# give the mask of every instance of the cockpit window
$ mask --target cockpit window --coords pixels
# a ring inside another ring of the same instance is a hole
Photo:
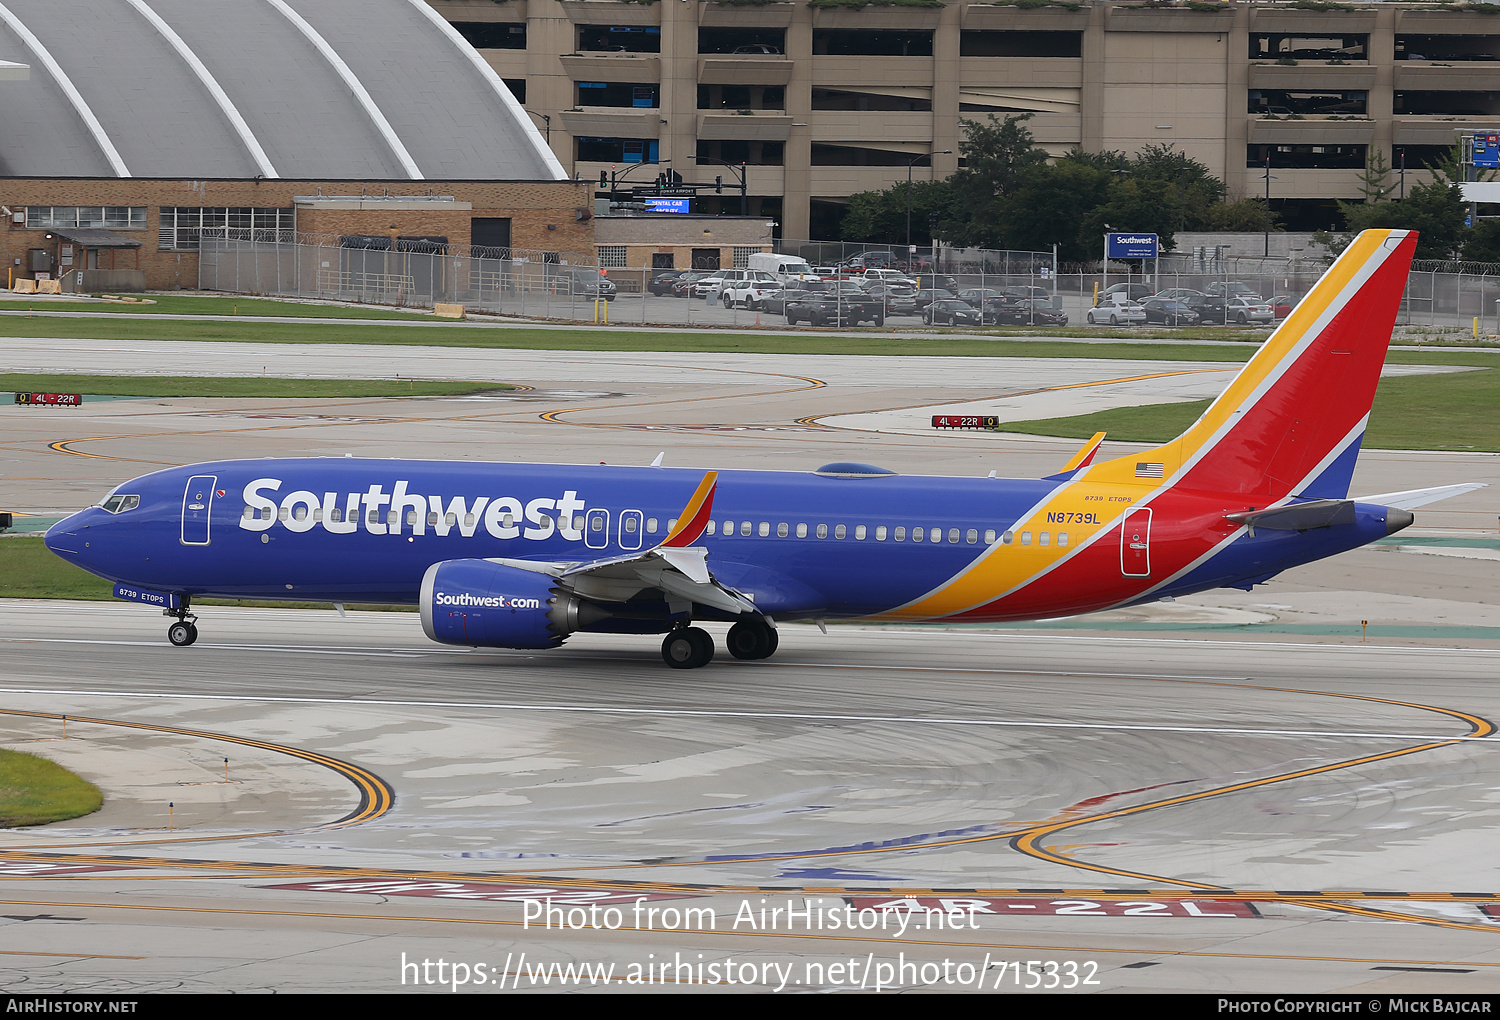
[[[123,495],[118,494],[107,497],[101,505],[101,508],[112,514],[123,513],[135,509],[139,504],[140,499],[138,495]]]

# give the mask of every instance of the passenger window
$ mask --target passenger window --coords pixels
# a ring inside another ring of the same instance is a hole
[[[751,535],[752,525],[748,520],[740,523],[740,532],[741,536],[747,537]]]
[[[948,542],[951,544],[957,544],[960,539],[960,531],[956,528],[951,528],[948,533]]]
[[[806,538],[808,530],[806,523],[799,523],[796,528],[796,536],[799,538]]]
[[[1002,537],[1002,542],[1007,545],[1012,544],[1014,540],[1014,531],[1006,530]]]
[[[1057,543],[1059,547],[1064,547],[1068,545],[1069,539],[1068,533],[1063,532],[1058,534]]]
[[[1050,543],[1050,533],[1046,532],[1041,532],[1039,535],[1039,546],[1048,546]]]
[[[637,529],[637,519],[632,516],[626,516],[624,521],[625,531],[629,534],[634,534]]]
[[[899,526],[894,529],[894,541],[899,542],[904,542],[906,535],[906,530],[904,526]]]
[[[471,514],[466,514],[464,517],[464,528],[473,528],[475,525],[475,515]]]
[[[722,524],[723,532],[726,537],[732,536],[734,533],[734,522],[731,520],[725,520]]]
[[[918,543],[923,542],[925,538],[925,529],[921,527],[913,527],[911,535],[912,541]]]
[[[457,525],[457,515],[453,513],[447,513],[445,519],[446,525],[450,528]]]
[[[504,528],[511,528],[515,526],[515,516],[509,512],[502,515],[501,521]],[[596,526],[594,530],[600,530]],[[597,520],[596,525],[599,523]]]
[[[715,535],[717,531],[716,522],[709,520],[706,531],[708,535]],[[673,527],[675,527],[674,523]]]
[[[272,510],[269,508],[265,508],[261,514],[261,519],[268,521],[272,519]]]
[[[312,517],[315,522],[321,522],[323,518],[323,512],[320,506],[314,506],[312,513]]]
[[[758,530],[759,537],[768,537],[770,533],[770,526],[769,522],[760,522]]]
[[[400,517],[399,510],[388,510],[386,515],[387,523],[393,526],[399,526]]]
[[[931,529],[930,536],[931,541],[935,543],[941,542],[942,538],[942,529],[935,527]],[[954,540],[956,541],[956,536]]]
[[[417,524],[417,515],[415,511],[409,510],[406,515],[406,524],[413,526]],[[315,511],[315,519],[319,516]]]
[[[987,529],[985,533],[985,545],[993,545],[996,541],[996,533],[994,529]]]
[[[1024,546],[1030,546],[1032,538],[1032,533],[1028,531],[1023,531],[1021,534],[1021,544]]]
[[[847,533],[845,525],[840,524],[835,527],[835,538],[839,540],[845,539]]]
[[[887,537],[887,530],[886,526],[877,526],[875,533],[875,537],[876,541],[885,541]]]
[[[784,538],[789,536],[789,527],[787,523],[779,523],[777,526],[777,536]]]
[[[436,511],[430,511],[427,516],[427,524],[430,526],[434,526],[438,523],[439,515]],[[333,519],[336,521],[339,520],[338,516],[339,510],[333,510],[334,515]]]
[[[247,505],[244,507],[243,514],[243,519],[250,520],[255,509]]]
[[[827,538],[828,534],[828,526],[825,524],[817,524],[816,534],[819,539]]]
[[[646,532],[649,534],[655,534],[658,529],[658,519],[654,518],[648,518],[646,522]]]
[[[976,529],[969,529],[966,534],[966,540],[969,545],[977,544],[978,540],[978,533]]]
[[[866,526],[860,525],[855,528],[855,539],[859,541],[865,540],[867,532]]]

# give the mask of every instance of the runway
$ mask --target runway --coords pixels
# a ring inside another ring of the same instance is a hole
[[[504,991],[579,988],[1134,990],[1396,993],[1500,990],[1500,895],[1493,868],[1500,586],[1494,585],[1492,487],[1419,515],[1419,534],[1286,574],[1251,593],[1219,592],[1088,621],[1005,628],[786,627],[775,659],[666,671],[652,639],[577,635],[555,653],[476,651],[430,645],[413,614],[202,608],[198,645],[168,647],[161,618],[131,604],[0,603],[0,733],[6,746],[43,752],[106,787],[106,808],[84,819],[0,835],[0,963],[9,992]],[[850,458],[939,473],[1056,471],[1074,443],[979,434],[936,437],[811,421],[1122,378],[1142,364],[1002,359],[922,359],[905,375],[880,360],[655,357],[528,362],[487,375],[534,389],[485,401],[110,401],[77,412],[3,408],[6,492],[26,491],[38,511],[79,505],[154,465],[229,456],[352,454],[645,463],[665,446],[673,463],[785,468]],[[1495,479],[1500,457],[1377,453],[1362,456],[1357,492]]]

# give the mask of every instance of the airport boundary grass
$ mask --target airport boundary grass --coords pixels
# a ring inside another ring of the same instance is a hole
[[[1500,367],[1475,371],[1386,378],[1379,382],[1363,447],[1367,449],[1500,452]],[[1211,404],[1208,400],[1113,409],[1081,416],[1004,423],[998,431],[1085,439],[1102,430],[1114,441],[1164,443],[1181,434]]]
[[[0,827],[32,826],[78,817],[96,811],[102,806],[103,798],[97,787],[48,759],[22,752],[0,749]]]
[[[254,398],[306,398],[456,396],[515,389],[511,384],[497,382],[347,379],[296,379],[273,377],[213,377],[46,374],[0,374],[0,392],[70,392],[96,396]]]
[[[89,573],[59,557],[46,548],[41,535],[28,534],[0,536],[0,598],[57,599],[92,601],[114,601],[112,583]],[[246,600],[195,600],[193,606],[231,606],[265,608],[287,608],[329,611],[331,603],[287,602],[269,602]],[[416,607],[378,604],[350,604],[345,609],[362,611],[416,612]]]
[[[199,321],[110,316],[62,317],[0,315],[0,337],[92,340],[394,345],[549,351],[816,354],[835,355],[1074,358],[1193,361],[1221,363],[1247,361],[1263,337],[1258,334],[1244,342],[1223,342],[1228,337],[1216,333],[1217,343],[1177,342],[1129,342],[1091,337],[1028,339],[940,335],[914,337],[819,335],[718,331],[684,332],[612,327],[549,328],[425,322],[419,325],[373,322],[369,324],[209,320]],[[1413,363],[1500,366],[1500,352],[1435,349],[1418,351],[1392,351],[1388,360],[1394,363]],[[66,355],[67,344],[59,344],[59,353]]]

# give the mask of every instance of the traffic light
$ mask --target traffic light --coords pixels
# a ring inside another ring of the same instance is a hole
[[[599,184],[601,189],[608,186],[608,172],[601,169],[599,177]]]
[[[723,180],[721,174],[715,177],[715,189],[716,193],[722,193]]]

